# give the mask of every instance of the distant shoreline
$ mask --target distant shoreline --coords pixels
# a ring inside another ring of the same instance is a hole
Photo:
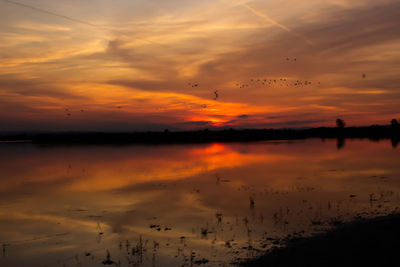
[[[319,138],[323,139],[327,138],[344,139],[349,138],[368,139],[372,140],[391,139],[395,146],[400,140],[400,127],[393,128],[389,126],[373,125],[375,126],[353,127],[340,128],[336,127],[324,127],[304,129],[233,129],[216,130],[178,131],[148,132],[65,132],[22,134],[0,134],[0,142],[31,142],[35,144],[183,144],[200,143],[223,142],[240,142],[278,140],[295,140],[311,138]]]

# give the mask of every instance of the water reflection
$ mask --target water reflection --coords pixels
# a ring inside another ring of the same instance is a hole
[[[377,142],[346,140],[346,146],[338,151],[339,143],[333,140],[316,140],[305,141],[162,146],[136,146],[114,147],[109,146],[67,147],[36,147],[29,144],[0,144],[0,243],[2,247],[1,266],[94,266],[102,265],[141,266],[226,266],[239,259],[254,256],[274,246],[279,246],[285,238],[305,235],[331,227],[359,216],[367,217],[398,211],[400,183],[399,150],[391,148],[390,142]]]
[[[344,148],[345,144],[345,138],[338,138],[337,141],[337,149],[339,150],[343,148]]]
[[[393,148],[397,148],[398,147],[399,139],[393,138],[391,139],[392,145]]]

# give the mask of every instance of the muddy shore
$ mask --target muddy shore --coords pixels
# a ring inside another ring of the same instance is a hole
[[[400,266],[400,214],[394,214],[386,216],[370,219],[360,220],[342,225],[326,233],[318,234],[312,237],[293,240],[289,241],[285,247],[272,250],[260,258],[245,262],[239,265],[248,267],[255,266],[272,266],[276,267],[287,266],[386,266]]]

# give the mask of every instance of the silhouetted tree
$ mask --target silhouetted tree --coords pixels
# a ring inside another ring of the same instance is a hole
[[[337,120],[336,118],[336,124],[338,128],[344,128],[345,127],[345,123],[342,119],[338,118]]]
[[[391,127],[394,129],[399,127],[399,121],[396,119],[392,119],[391,122]]]

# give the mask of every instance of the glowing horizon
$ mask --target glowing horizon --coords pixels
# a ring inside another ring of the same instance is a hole
[[[310,1],[302,3],[293,0],[275,1],[155,1],[132,1],[121,0],[110,2],[105,0],[63,1],[37,0],[0,0],[0,72],[0,131],[49,130],[158,130],[166,129],[183,130],[209,127],[266,128],[333,126],[337,117],[343,118],[348,125],[389,124],[391,119],[400,117],[398,106],[399,93],[400,54],[398,50],[400,40],[398,35],[400,2],[394,0],[353,2],[348,0]]]

